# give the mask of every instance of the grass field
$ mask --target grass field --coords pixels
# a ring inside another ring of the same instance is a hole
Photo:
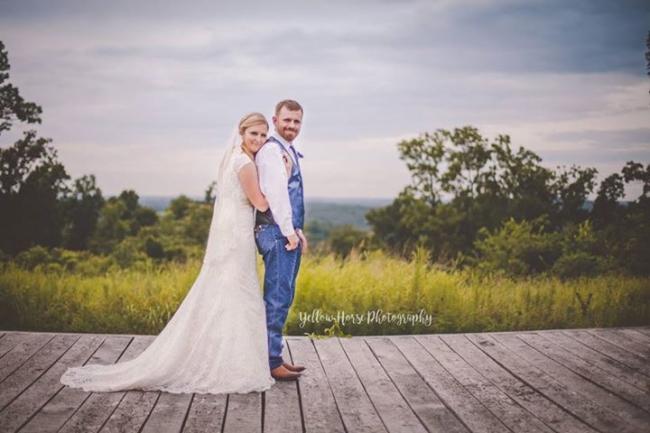
[[[516,280],[494,275],[480,275],[471,271],[451,271],[428,265],[426,254],[420,252],[409,261],[390,257],[379,251],[364,257],[353,257],[342,262],[332,256],[304,257],[294,304],[290,312],[286,330],[288,334],[353,335],[458,332],[645,325],[650,324],[650,279],[615,275],[565,281],[554,278],[540,277]],[[27,271],[10,263],[0,270],[0,329],[80,332],[157,334],[172,316],[199,272],[201,262],[196,260],[189,263],[121,270],[95,275],[39,270]]]

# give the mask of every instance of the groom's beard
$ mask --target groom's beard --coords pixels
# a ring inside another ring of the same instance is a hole
[[[281,131],[281,133],[282,137],[286,140],[290,142],[294,139],[295,139],[297,135],[297,131],[296,131],[292,129],[286,128]]]

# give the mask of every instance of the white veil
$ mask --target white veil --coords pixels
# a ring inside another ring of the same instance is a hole
[[[228,180],[227,175],[233,158],[240,146],[241,142],[241,137],[239,133],[239,121],[233,128],[226,143],[225,150],[217,171],[217,177],[215,191],[215,199],[213,209],[203,262],[202,269],[210,262],[214,262],[228,252],[237,240],[232,238],[232,234],[229,228],[233,210],[224,205],[224,197],[229,194],[228,187],[233,187]]]
[[[239,123],[233,127],[227,142],[226,143],[224,154],[221,160],[217,173],[217,184],[215,189],[218,194],[220,188],[224,186],[224,175],[233,155],[238,148],[241,142],[241,137],[239,133]]]

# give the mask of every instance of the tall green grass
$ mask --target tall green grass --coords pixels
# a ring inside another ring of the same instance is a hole
[[[342,262],[331,256],[304,256],[296,295],[287,323],[286,332],[292,335],[332,333],[355,335],[456,332],[647,325],[650,321],[650,279],[617,275],[563,281],[557,278],[541,277],[522,279],[480,275],[470,271],[451,271],[428,265],[426,254],[420,250],[410,261],[393,258],[381,252],[374,252],[363,258],[354,256]],[[45,331],[158,334],[172,316],[198,274],[200,261],[196,260],[185,264],[143,267],[93,275],[37,269],[29,271],[8,263],[0,271],[0,328]],[[368,319],[377,316],[381,310],[385,319],[390,314],[411,314],[412,322],[387,321],[380,323]],[[359,319],[353,324],[352,317]]]

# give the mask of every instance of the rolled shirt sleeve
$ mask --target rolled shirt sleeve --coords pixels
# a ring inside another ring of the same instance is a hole
[[[292,213],[288,189],[288,179],[281,151],[275,143],[266,143],[258,152],[255,159],[258,169],[260,184],[260,189],[265,196],[269,204],[274,220],[278,224],[283,235],[288,236],[295,233],[294,227],[292,221]]]

